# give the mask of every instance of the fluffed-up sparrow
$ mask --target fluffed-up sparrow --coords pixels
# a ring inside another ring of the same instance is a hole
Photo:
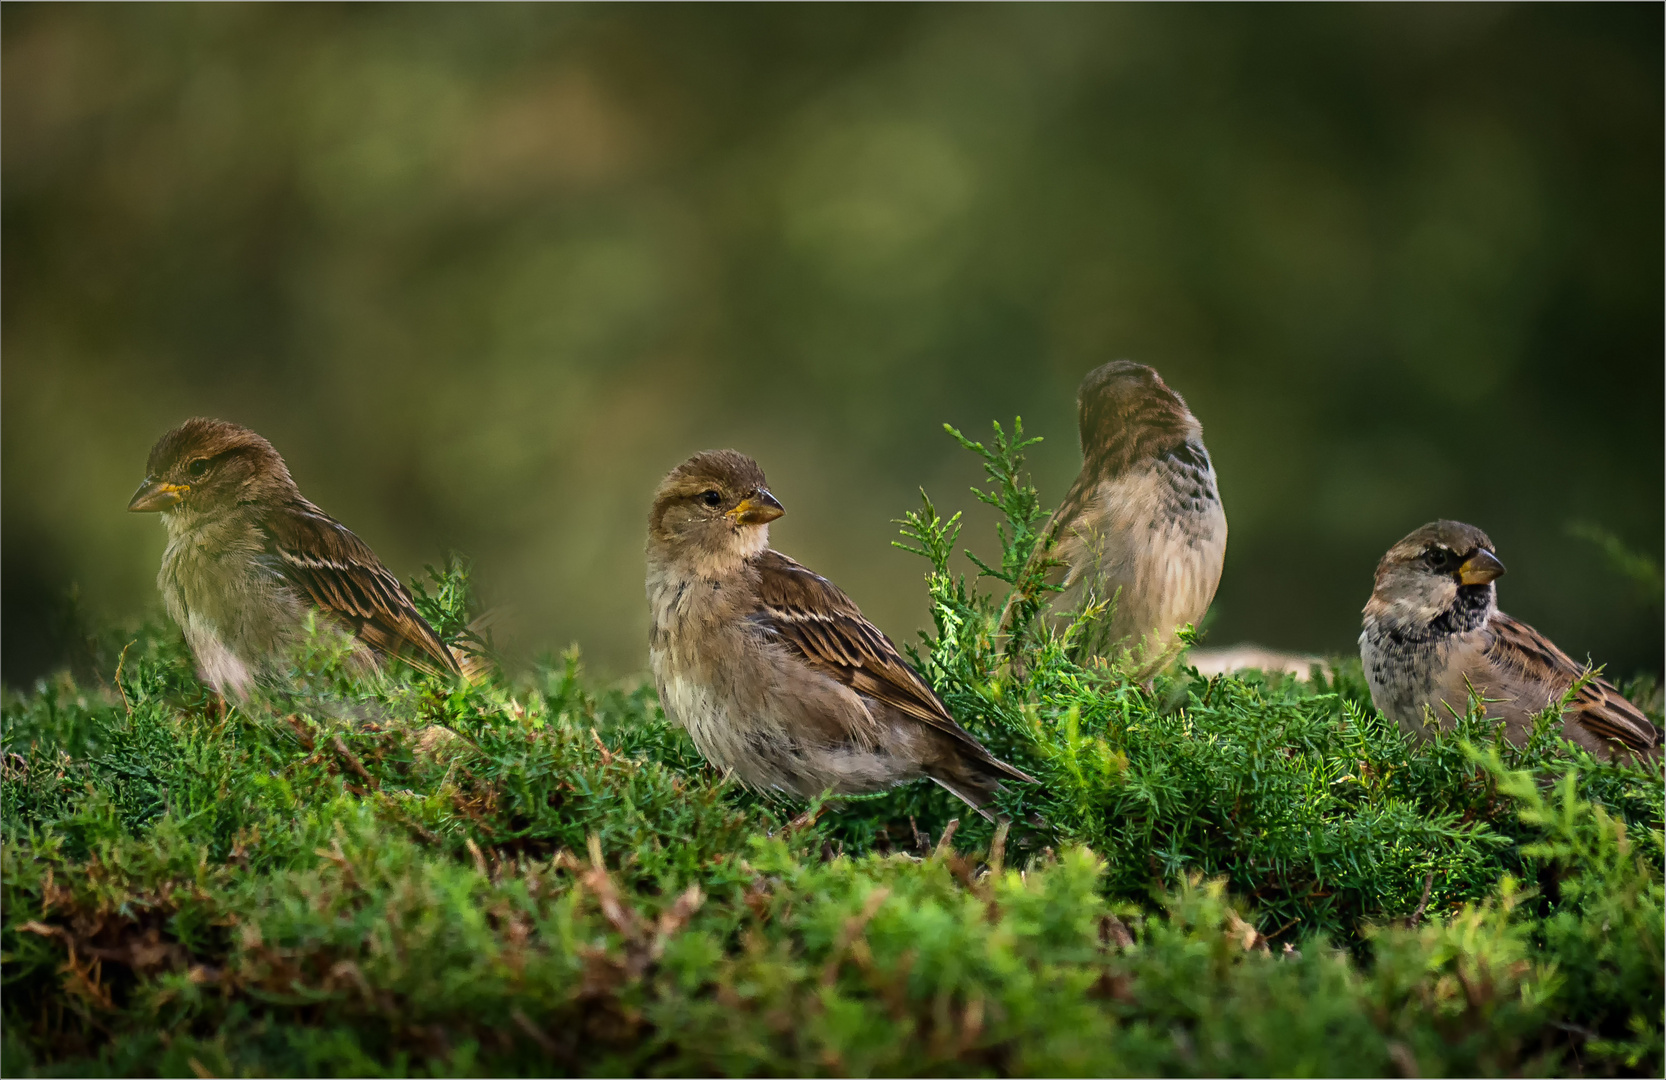
[[[1085,376],[1078,395],[1080,441],[1083,463],[1076,481],[1044,530],[1036,555],[1062,561],[1051,577],[1064,590],[1053,606],[1057,612],[1075,611],[1090,594],[1115,606],[1090,643],[1090,651],[1108,657],[1128,649],[1137,670],[1148,674],[1169,660],[1178,627],[1199,622],[1211,605],[1221,574],[1227,538],[1227,522],[1200,424],[1180,397],[1148,366],[1124,360],[1105,364]]]
[[[994,757],[953,719],[938,696],[846,595],[831,582],[769,547],[768,524],[784,513],[755,460],[731,449],[700,453],[667,474],[654,497],[648,528],[646,589],[651,611],[650,662],[666,716],[685,727],[703,756],[754,788],[800,795],[868,793],[927,776],[984,814],[1002,781],[1032,778]]]
[[[150,452],[145,479],[128,504],[131,512],[159,512],[168,537],[157,582],[169,613],[182,629],[203,680],[220,693],[244,701],[256,682],[278,678],[288,667],[311,612],[353,635],[350,662],[362,668],[376,667],[380,657],[404,654],[414,665],[458,675],[459,661],[417,611],[410,593],[361,539],[301,495],[282,458],[265,438],[241,426],[217,419],[192,418],[162,436]]]
[[[1520,746],[1531,734],[1534,715],[1557,702],[1587,671],[1536,630],[1497,610],[1495,580],[1506,571],[1486,533],[1471,525],[1443,519],[1421,527],[1390,548],[1376,568],[1374,592],[1365,607],[1360,645],[1362,662],[1377,708],[1410,732],[1425,736],[1426,715],[1445,730],[1468,711],[1472,693],[1484,703],[1485,715],[1503,724],[1507,739]],[[1563,736],[1602,757],[1660,755],[1661,731],[1608,681],[1593,676],[1579,689],[1563,716]]]

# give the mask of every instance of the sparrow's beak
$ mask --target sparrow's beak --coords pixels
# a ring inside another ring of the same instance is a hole
[[[1459,579],[1463,585],[1475,585],[1489,583],[1506,573],[1503,563],[1490,551],[1482,549],[1477,551],[1462,563],[1459,568]]]
[[[180,502],[189,491],[189,485],[166,483],[154,477],[146,477],[130,501],[127,509],[131,512],[155,512],[168,509]]]
[[[761,488],[744,499],[727,514],[737,523],[744,525],[764,524],[774,520],[785,513],[784,509],[777,499],[766,489]]]

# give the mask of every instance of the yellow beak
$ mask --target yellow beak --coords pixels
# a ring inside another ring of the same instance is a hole
[[[1473,585],[1489,583],[1506,572],[1503,564],[1492,552],[1483,549],[1476,552],[1459,566],[1459,579],[1463,585]]]
[[[726,514],[738,523],[744,525],[762,524],[775,520],[785,513],[784,509],[777,499],[766,489],[760,488],[745,498]]]
[[[152,477],[147,477],[134,494],[127,508],[129,512],[156,512],[168,509],[180,502],[190,490],[189,485],[167,483]]]

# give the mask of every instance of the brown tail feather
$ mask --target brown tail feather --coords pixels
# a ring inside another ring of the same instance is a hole
[[[493,671],[498,665],[488,631],[500,614],[500,609],[492,608],[477,614],[469,623],[451,650],[466,681],[472,684]]]
[[[1034,778],[1014,767],[991,756],[980,760],[961,755],[957,755],[937,764],[929,774],[936,783],[965,802],[991,822],[997,819],[988,808],[1005,779],[1035,783]]]

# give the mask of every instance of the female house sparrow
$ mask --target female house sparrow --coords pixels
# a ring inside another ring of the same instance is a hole
[[[157,581],[170,615],[182,628],[203,680],[219,692],[244,701],[254,681],[281,674],[312,610],[328,617],[357,638],[353,661],[374,668],[378,657],[414,650],[413,663],[458,674],[458,660],[416,610],[410,594],[359,538],[302,496],[277,451],[260,435],[225,421],[194,417],[162,436],[150,452],[146,476],[127,508],[133,512],[160,512],[168,540]]]
[[[1443,519],[1421,527],[1392,547],[1377,566],[1374,591],[1364,610],[1360,652],[1377,708],[1412,733],[1424,735],[1425,711],[1431,709],[1442,728],[1450,729],[1456,716],[1467,712],[1472,689],[1485,703],[1486,715],[1503,723],[1507,739],[1520,746],[1531,733],[1533,716],[1558,700],[1585,671],[1539,632],[1497,610],[1495,579],[1506,572],[1487,536],[1474,526]],[[1652,756],[1660,753],[1661,733],[1646,716],[1604,679],[1592,678],[1578,691],[1564,716],[1563,736],[1604,758],[1634,754]]]
[[[651,610],[650,661],[667,717],[684,726],[703,755],[754,787],[801,795],[867,793],[927,776],[984,814],[1002,779],[1031,780],[1025,773],[998,760],[955,722],[934,692],[837,586],[768,547],[768,523],[784,513],[755,461],[731,449],[700,453],[670,472],[656,492],[649,520],[646,588]]]
[[[1182,400],[1150,366],[1115,360],[1086,375],[1078,394],[1082,471],[1044,531],[1036,556],[1062,560],[1061,611],[1078,608],[1090,589],[1098,599],[1115,603],[1107,625],[1101,629],[1095,651],[1103,655],[1129,647],[1147,671],[1165,661],[1177,627],[1200,621],[1210,606],[1221,575],[1228,527],[1200,425]]]

